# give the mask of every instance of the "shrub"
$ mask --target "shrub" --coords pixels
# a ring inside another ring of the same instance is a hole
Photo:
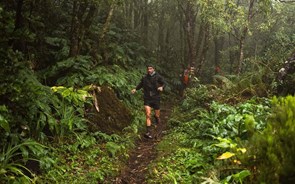
[[[295,97],[291,96],[288,96],[284,98],[278,98],[274,97],[272,101],[273,106],[271,115],[268,121],[267,127],[261,134],[257,133],[253,138],[249,144],[253,144],[252,150],[254,155],[255,155],[254,164],[258,168],[254,170],[254,171],[257,176],[257,180],[262,182],[271,183],[287,183],[294,182],[295,155]]]

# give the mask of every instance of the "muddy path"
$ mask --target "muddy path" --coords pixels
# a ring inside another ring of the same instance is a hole
[[[157,156],[156,146],[160,142],[164,132],[167,130],[167,122],[172,111],[173,105],[168,102],[163,102],[161,106],[161,123],[153,127],[152,131],[153,139],[147,139],[141,134],[141,139],[137,140],[135,148],[130,154],[130,156],[126,166],[121,172],[121,174],[115,179],[114,183],[119,184],[142,184],[146,183],[146,176],[148,172],[148,166]]]

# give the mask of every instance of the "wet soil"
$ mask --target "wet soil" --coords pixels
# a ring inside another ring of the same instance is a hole
[[[152,133],[153,137],[152,139],[148,139],[141,135],[141,137],[136,143],[135,149],[131,151],[129,159],[126,166],[121,172],[121,174],[117,177],[113,183],[120,184],[142,184],[146,183],[146,176],[148,172],[148,166],[157,156],[157,152],[156,148],[157,144],[161,141],[163,134],[167,128],[167,122],[171,113],[172,109],[172,104],[168,102],[163,102],[161,110],[161,122],[153,127]]]
[[[87,112],[86,117],[89,121],[88,120],[89,126],[89,130],[94,132],[99,131],[110,134],[121,134],[122,130],[130,124],[132,117],[130,110],[118,99],[113,89],[110,88],[106,86],[102,86],[99,91],[98,93],[97,90],[95,95],[97,100],[99,110],[98,112],[94,105],[91,105],[93,106],[87,108]]]

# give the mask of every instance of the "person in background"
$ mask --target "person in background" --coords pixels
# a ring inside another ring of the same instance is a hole
[[[295,90],[293,77],[295,72],[295,52],[293,52],[293,53],[285,62],[283,67],[279,69],[278,73],[276,77],[277,83],[277,95],[282,95],[284,96],[290,94],[290,95],[294,95],[295,94]]]
[[[190,82],[191,78],[192,75],[194,71],[194,67],[189,64],[187,67],[188,68],[185,68],[180,76],[181,83],[180,96],[182,97],[184,96],[184,92],[185,90],[188,86]]]
[[[216,65],[215,69],[214,73],[215,71],[215,75],[223,75],[222,72],[221,67],[218,65]]]
[[[156,72],[154,67],[152,66],[154,65],[147,65],[147,74],[143,76],[140,82],[136,87],[136,88],[131,90],[132,95],[133,94],[138,90],[143,89],[143,92],[144,106],[146,118],[146,132],[144,136],[147,138],[152,138],[151,131],[151,121],[152,123],[151,116],[151,112],[153,108],[155,112],[154,118],[155,116],[156,123],[160,123],[160,106],[161,96],[160,92],[162,92],[165,86],[165,82],[162,76]]]

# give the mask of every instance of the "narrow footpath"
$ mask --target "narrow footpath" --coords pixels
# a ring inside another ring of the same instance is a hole
[[[163,133],[167,128],[167,122],[171,113],[173,106],[170,102],[163,102],[161,106],[161,123],[154,127],[152,132],[153,136],[153,139],[147,139],[142,136],[136,143],[135,149],[130,153],[130,157],[128,163],[122,171],[120,175],[116,179],[113,183],[120,184],[142,184],[146,183],[146,177],[148,170],[148,164],[155,159],[157,155],[156,146],[161,140]]]

